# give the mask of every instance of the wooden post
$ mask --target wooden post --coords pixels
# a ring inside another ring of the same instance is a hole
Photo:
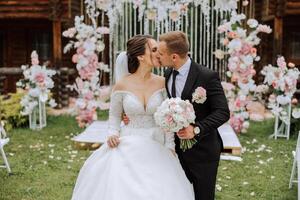
[[[61,61],[62,57],[62,49],[61,32],[61,21],[59,20],[54,20],[53,23],[53,57],[55,68],[59,68],[60,66]]]
[[[274,49],[273,60],[276,60],[277,56],[282,54],[282,50],[283,34],[283,21],[282,17],[280,17],[276,16],[274,20]]]

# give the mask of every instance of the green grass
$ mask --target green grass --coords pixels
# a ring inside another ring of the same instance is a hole
[[[71,198],[72,190],[76,180],[80,168],[90,153],[89,151],[78,151],[73,148],[73,144],[70,138],[74,135],[83,131],[78,128],[75,121],[72,117],[67,116],[51,117],[48,118],[48,126],[43,130],[34,132],[28,129],[16,129],[10,132],[9,135],[11,141],[5,148],[14,175],[8,176],[4,169],[0,169],[0,200],[66,200]],[[291,190],[288,189],[288,184],[292,163],[292,151],[295,148],[296,140],[295,134],[288,142],[284,139],[268,139],[269,134],[272,132],[273,124],[272,120],[260,123],[252,123],[248,133],[239,136],[242,145],[247,148],[242,157],[243,162],[229,161],[221,161],[218,176],[218,184],[221,188],[221,191],[217,191],[217,200],[239,200],[243,199],[268,200],[289,200],[296,199],[297,195],[296,186]],[[262,144],[266,146],[262,151],[258,151]],[[106,115],[101,115],[102,120]]]

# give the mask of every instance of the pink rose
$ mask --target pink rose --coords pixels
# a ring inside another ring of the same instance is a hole
[[[73,63],[77,63],[78,61],[78,54],[74,54],[72,57],[72,61]]]
[[[243,43],[242,48],[241,50],[242,54],[249,54],[251,52],[252,46],[247,43]]]
[[[45,75],[43,73],[39,73],[37,74],[36,75],[34,79],[38,82],[41,83],[45,81]]]
[[[237,33],[232,31],[227,34],[229,38],[232,38],[233,39],[237,37]]]
[[[205,97],[206,95],[206,90],[202,87],[198,87],[196,90],[197,95],[201,97]]]
[[[252,47],[250,51],[252,55],[256,56],[257,52],[257,49],[253,47],[253,49]]]
[[[298,102],[299,101],[295,98],[293,98],[291,102],[293,105],[296,105]]]
[[[94,96],[93,93],[94,92],[88,91],[84,96],[85,99],[89,101],[93,99]]]
[[[32,65],[38,65],[39,63],[39,59],[37,58],[32,58],[31,61]]]
[[[290,68],[294,68],[295,66],[295,64],[290,62],[289,61],[288,65]]]
[[[167,115],[165,120],[169,123],[169,124],[173,122],[173,119],[171,115]]]
[[[241,132],[243,128],[243,121],[245,120],[241,119],[243,118],[237,117],[233,115],[230,119],[230,124],[235,131],[237,133],[241,133]]]
[[[225,46],[228,45],[229,41],[228,38],[224,38],[222,42],[224,46],[225,44]]]
[[[78,55],[79,54],[84,54],[82,53],[86,50],[82,47],[78,47],[76,51]]]

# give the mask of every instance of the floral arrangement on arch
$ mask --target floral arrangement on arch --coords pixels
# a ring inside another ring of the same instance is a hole
[[[224,21],[218,28],[218,33],[225,35],[221,42],[226,50],[217,49],[214,53],[217,59],[224,59],[227,54],[228,56],[228,70],[226,73],[229,78],[231,83],[223,84],[224,90],[228,97],[231,114],[230,123],[237,133],[246,132],[249,126],[249,114],[247,110],[248,105],[268,90],[265,86],[257,86],[252,78],[256,73],[254,67],[254,63],[260,60],[260,58],[257,54],[257,47],[260,43],[260,39],[258,36],[259,33],[265,33],[269,34],[272,30],[269,26],[260,24],[254,19],[247,19],[247,28],[242,27],[242,23],[247,17],[243,14],[237,14],[235,11],[231,13],[231,17],[229,21]]]
[[[288,107],[292,102],[292,98],[297,89],[297,81],[299,78],[300,73],[293,63],[286,63],[285,59],[282,55],[277,58],[277,66],[268,65],[264,67],[261,73],[265,76],[264,83],[268,85],[272,88],[272,93],[269,97],[269,101],[268,106],[271,110],[274,115],[279,117],[283,121],[290,124],[290,116],[288,116]],[[295,109],[294,113],[298,112]],[[298,116],[298,114],[293,115]]]
[[[78,94],[75,104],[76,106],[75,111],[77,122],[80,127],[84,127],[97,119],[97,108],[104,109],[108,109],[109,105],[106,101],[111,90],[107,87],[100,87],[100,81],[104,72],[109,72],[108,66],[102,62],[99,62],[98,54],[104,50],[105,46],[103,40],[103,34],[109,34],[109,29],[106,27],[97,27],[96,19],[100,13],[92,6],[87,6],[87,13],[90,20],[92,22],[91,25],[84,23],[84,16],[75,16],[75,26],[63,32],[63,36],[69,38],[70,42],[64,47],[64,53],[68,52],[71,48],[75,48],[76,52],[72,57],[72,62],[76,64],[76,68],[78,71],[79,77],[77,77],[73,86],[69,86],[71,90],[75,90]]]
[[[52,107],[56,106],[55,100],[50,97],[50,90],[54,87],[54,83],[51,77],[57,73],[53,70],[47,69],[45,65],[39,65],[39,60],[37,52],[33,51],[31,54],[31,66],[26,65],[22,65],[21,68],[23,71],[24,79],[17,82],[17,87],[24,89],[25,94],[22,98],[20,103],[23,108],[21,112],[22,115],[30,115],[33,111],[39,104],[39,101],[44,103],[48,103]]]
[[[143,18],[157,22],[156,24],[158,29],[161,27],[159,23],[169,19],[176,23],[180,27],[180,20],[182,16],[186,15],[189,9],[189,6],[199,6],[207,21],[208,26],[210,22],[210,14],[213,9],[221,11],[231,11],[237,9],[237,0],[215,0],[214,7],[211,0],[186,0],[172,1],[150,0],[147,1],[143,0],[130,0],[126,1],[122,0],[117,0],[113,1],[107,0],[95,0],[97,1],[89,0],[85,0],[86,4],[92,5],[96,4],[96,8],[102,11],[106,11],[110,23],[110,27],[113,27],[116,23],[118,19],[118,15],[122,15],[124,3],[131,3],[134,9],[138,9],[138,19],[142,20]],[[249,2],[247,0],[243,0],[242,6],[246,6]]]

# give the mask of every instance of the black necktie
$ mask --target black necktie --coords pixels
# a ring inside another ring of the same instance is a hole
[[[178,71],[174,70],[173,71],[172,76],[173,74],[172,78],[173,76],[172,80],[173,78],[172,83],[172,89],[171,94],[174,99],[176,96],[176,89],[175,85],[176,77],[179,73]]]

